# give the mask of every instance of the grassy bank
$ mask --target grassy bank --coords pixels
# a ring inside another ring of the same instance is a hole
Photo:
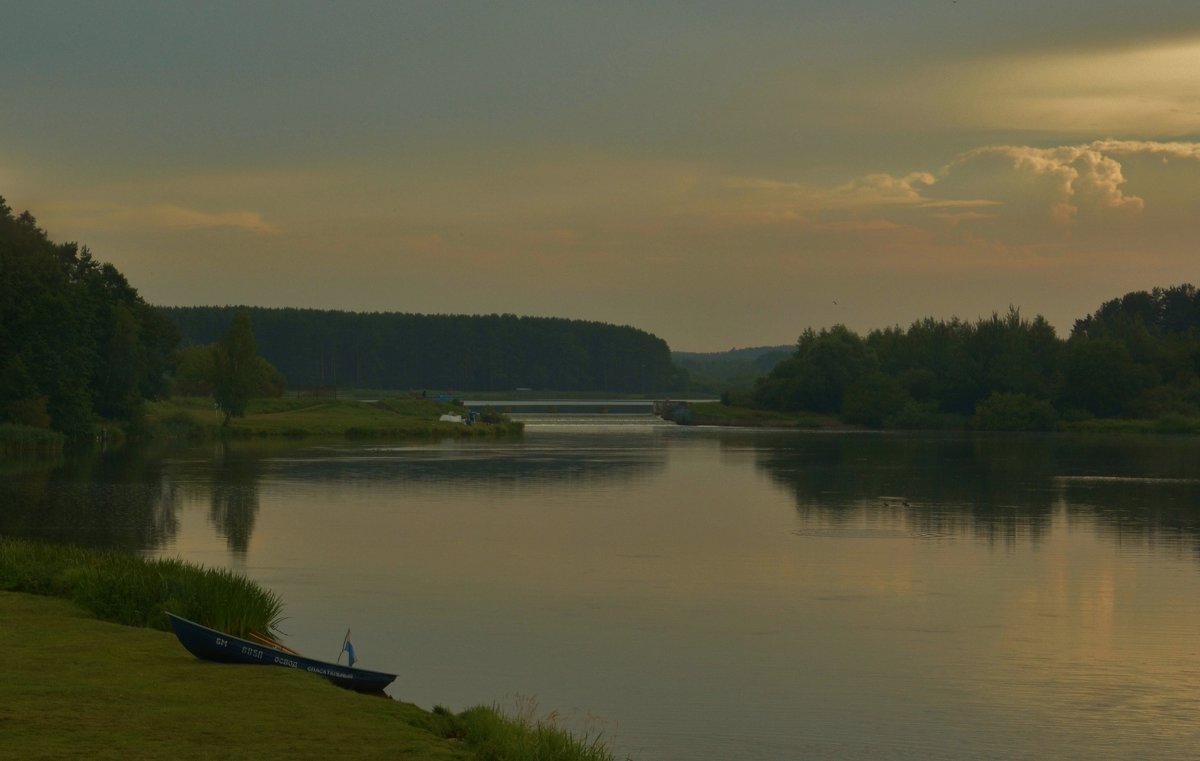
[[[1061,427],[1064,431],[1095,433],[1176,434],[1200,434],[1200,418],[1196,418],[1174,415],[1169,415],[1161,418],[1149,419],[1105,419],[1101,418],[1063,423]]]
[[[6,674],[0,685],[5,752],[22,759],[92,758],[255,759],[286,761],[330,758],[489,761],[612,761],[612,756],[598,737],[579,737],[527,714],[507,715],[491,707],[475,707],[458,714],[439,708],[432,713],[403,702],[373,698],[338,689],[319,677],[292,669],[215,664],[194,659],[165,628],[164,608],[231,633],[270,632],[283,607],[278,597],[235,573],[194,567],[178,561],[146,560],[131,554],[0,538],[0,651],[5,652]]]
[[[812,429],[861,429],[862,427],[845,423],[834,417],[810,412],[781,412],[724,405],[718,402],[690,404],[692,425],[707,425]],[[1049,429],[1064,432],[1126,434],[1170,434],[1193,435],[1200,434],[1200,418],[1177,415],[1168,415],[1160,418],[1142,419],[1114,418],[1095,418],[1077,421],[1062,421]],[[905,421],[897,424],[896,430],[1014,430],[1002,427],[991,428],[972,425],[973,420],[950,415],[937,415],[918,421]]]
[[[5,654],[5,679],[0,681],[4,756],[23,759],[178,759],[182,761],[243,758],[284,761],[382,759],[469,761],[478,758],[465,744],[436,735],[431,715],[412,705],[345,692],[310,674],[283,668],[229,666],[196,660],[168,633],[101,622],[68,601],[0,591],[0,646]]]
[[[226,437],[241,438],[274,436],[299,438],[306,437],[390,438],[503,436],[521,433],[521,424],[505,420],[468,425],[439,421],[442,414],[466,415],[462,406],[432,400],[404,398],[373,400],[295,398],[263,399],[250,401],[245,417],[232,419],[228,426],[222,426],[222,417],[209,399],[178,397],[172,399],[148,403],[146,407],[145,426],[150,436],[200,439]]]
[[[205,569],[171,559],[147,560],[126,552],[41,543],[12,538],[0,538],[0,589],[67,598],[98,617],[123,625],[167,629],[166,610],[241,637],[254,632],[274,636],[284,605],[276,595],[241,576],[221,569]]]
[[[715,425],[749,427],[769,427],[810,429],[841,428],[849,427],[832,417],[808,412],[782,412],[724,405],[719,402],[689,404],[692,415],[691,425]]]

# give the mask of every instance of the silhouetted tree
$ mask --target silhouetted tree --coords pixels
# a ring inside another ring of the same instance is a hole
[[[28,211],[16,216],[0,197],[0,370],[8,379],[0,390],[0,420],[36,425],[46,424],[76,440],[89,436],[96,416],[127,420],[135,416],[142,400],[165,392],[165,375],[178,337],[172,324],[145,303],[113,265],[96,262],[89,250],[74,243],[54,244]]]
[[[213,346],[214,398],[219,408],[224,414],[223,424],[227,425],[231,417],[244,417],[247,402],[252,396],[260,380],[260,365],[257,361],[257,351],[249,313],[240,310],[234,317],[225,335]]]

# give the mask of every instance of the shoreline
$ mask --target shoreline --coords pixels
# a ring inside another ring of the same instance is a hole
[[[1119,418],[1096,418],[1076,421],[1060,422],[1054,429],[1047,431],[1027,431],[996,428],[979,428],[968,425],[924,428],[876,428],[845,423],[831,416],[805,412],[779,412],[738,407],[727,407],[719,403],[683,404],[659,416],[666,421],[686,426],[705,426],[822,431],[915,433],[928,431],[994,433],[1082,433],[1148,435],[1200,435],[1200,419],[1177,416],[1133,419]]]
[[[405,758],[414,761],[470,761],[475,757],[461,742],[438,736],[435,714],[399,700],[381,700],[337,688],[322,678],[291,669],[228,666],[198,660],[186,652],[171,633],[101,621],[65,599],[4,591],[0,593],[0,617],[7,623],[0,632],[0,643],[8,653],[9,673],[0,688],[0,699],[9,709],[5,732],[5,751],[21,758],[75,757],[83,753],[98,761],[132,758],[215,759],[234,755],[271,761],[320,761],[335,753],[344,760]]]
[[[371,400],[294,398],[260,399],[251,402],[244,417],[232,419],[228,426],[222,426],[209,399],[191,397],[176,397],[146,404],[145,438],[212,440],[217,439],[338,437],[357,439],[508,436],[521,434],[524,425],[502,416],[490,416],[472,423],[441,420],[443,416],[463,416],[466,411],[462,405],[427,399],[399,398]]]
[[[402,397],[371,400],[293,398],[271,398],[251,400],[245,417],[231,419],[229,425],[224,425],[210,398],[174,397],[145,403],[140,418],[134,422],[96,421],[92,441],[70,442],[62,434],[48,429],[0,424],[0,460],[57,458],[78,449],[118,447],[126,444],[183,441],[199,442],[228,440],[334,438],[357,440],[415,440],[437,438],[476,438],[522,436],[525,424],[487,410],[476,420],[468,420],[467,409],[459,403]]]

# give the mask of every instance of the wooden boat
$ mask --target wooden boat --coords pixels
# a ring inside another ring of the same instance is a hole
[[[226,663],[273,665],[294,668],[320,675],[341,687],[361,692],[380,692],[395,679],[396,675],[350,667],[304,657],[275,643],[256,642],[236,637],[201,625],[168,612],[172,629],[183,646],[197,658]]]

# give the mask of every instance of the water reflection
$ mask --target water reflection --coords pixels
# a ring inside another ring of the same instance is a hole
[[[641,759],[812,758],[964,758],[1191,759],[1199,742],[1200,658],[1193,643],[1200,620],[1200,576],[1194,563],[1200,495],[1194,472],[1200,441],[1187,438],[832,434],[715,431],[674,427],[649,433],[529,431],[524,440],[355,446],[248,442],[85,463],[62,463],[0,474],[0,531],[149,546],[173,536],[160,552],[245,573],[287,599],[293,647],[323,653],[353,624],[360,652],[406,675],[396,696],[423,705],[466,706],[531,693],[553,708],[578,706],[619,724],[617,753]],[[111,496],[124,488],[138,496],[123,504]]]
[[[663,469],[667,453],[661,445],[629,446],[627,442],[601,441],[586,447],[564,447],[552,436],[540,438],[538,444],[457,442],[402,446],[308,446],[285,442],[231,442],[184,449],[134,448],[52,462],[7,462],[0,485],[0,532],[61,542],[150,551],[172,544],[178,534],[178,514],[183,504],[207,503],[207,519],[234,557],[244,558],[251,544],[261,503],[264,482],[326,484],[342,487],[385,484],[390,488],[484,491],[494,495],[551,488],[595,487],[601,484],[627,482]]]
[[[925,538],[967,536],[992,542],[1037,544],[1047,535],[1056,512],[1093,518],[1103,532],[1123,543],[1134,542],[1186,547],[1200,554],[1200,480],[1196,475],[1200,442],[1176,437],[1124,437],[965,435],[903,435],[853,434],[764,440],[757,448],[757,465],[771,480],[791,493],[808,532],[831,528],[843,531],[892,531]]]
[[[661,445],[631,446],[625,441],[597,439],[591,446],[580,447],[576,437],[565,442],[553,436],[541,436],[535,445],[525,442],[488,444],[472,443],[432,444],[427,446],[330,448],[294,452],[271,463],[280,477],[315,482],[361,483],[386,481],[412,485],[433,485],[440,488],[479,489],[509,491],[519,488],[590,486],[604,482],[621,482],[644,477],[665,467],[666,453]]]
[[[211,475],[209,519],[219,536],[225,540],[230,551],[237,558],[244,558],[249,546],[260,504],[259,485],[263,472],[263,458],[250,453],[240,452],[225,443],[216,446],[211,464]]]
[[[0,532],[51,541],[136,550],[159,546],[172,540],[178,531],[179,492],[164,471],[162,450],[138,449],[119,452],[95,453],[53,462],[5,462],[0,487]]]

